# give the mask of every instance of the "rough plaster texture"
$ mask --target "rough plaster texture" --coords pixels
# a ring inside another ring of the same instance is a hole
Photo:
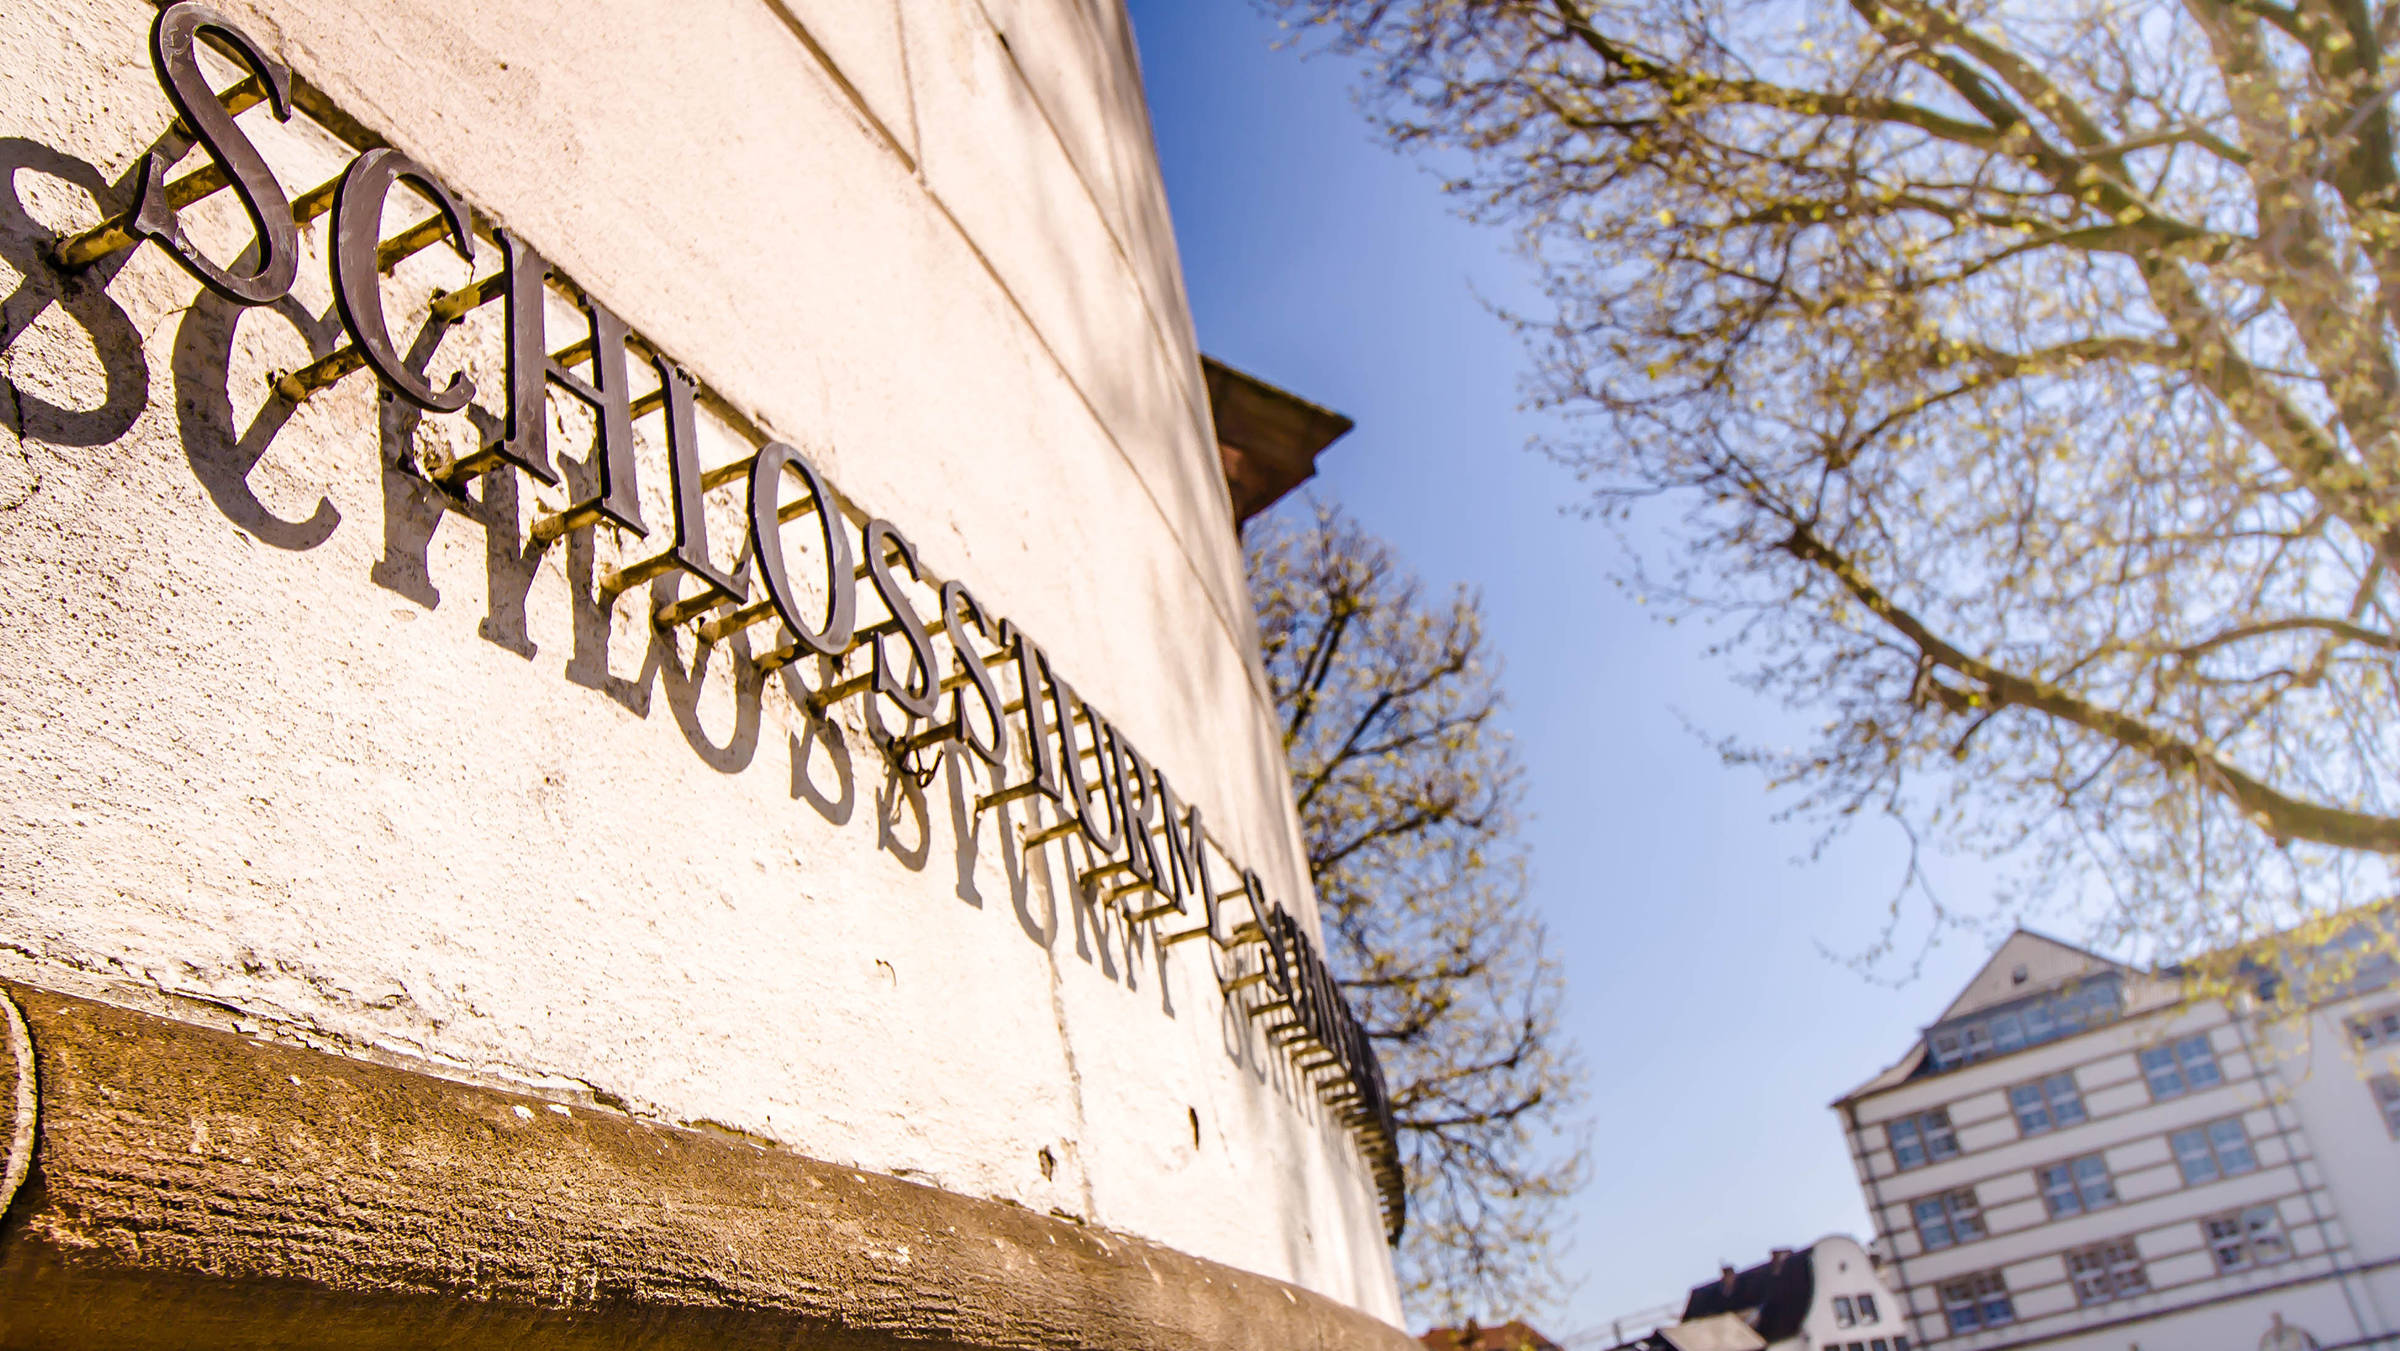
[[[266,1351],[557,1347],[735,1351],[751,1348],[1222,1351],[1265,1346],[1338,1351],[1403,1351],[1414,1344],[1396,1328],[1321,1296],[1114,1232],[730,1140],[392,1070],[31,990],[23,995],[43,1057],[43,1132],[38,1182],[0,1226],[0,1348]]]
[[[799,712],[792,671],[764,680],[589,601],[594,570],[647,547],[603,537],[529,551],[523,530],[545,495],[505,475],[449,505],[390,466],[411,443],[473,438],[467,418],[405,418],[359,377],[256,426],[268,377],[335,342],[316,229],[295,304],[235,316],[149,246],[64,284],[36,256],[41,241],[120,206],[128,173],[170,120],[144,57],[149,8],[126,0],[33,0],[1,10],[0,284],[10,288],[0,373],[0,964],[36,984],[219,1006],[285,1036],[748,1134],[816,1156],[1113,1227],[1398,1317],[1372,1186],[1356,1147],[1218,993],[1207,943],[1164,948],[1074,896],[1065,845],[1024,851],[1022,810],[971,811],[992,778],[949,757],[922,790],[891,774],[848,712],[829,725]],[[852,500],[906,530],[927,563],[1030,631],[1288,905],[1311,911],[1123,14],[1072,0],[520,5],[231,0],[220,7],[349,112],[543,251],[756,425],[805,448]],[[347,152],[246,115],[288,188],[331,178]],[[193,213],[221,257],[246,238],[222,210]],[[443,353],[495,388],[494,354],[465,340]],[[667,519],[656,447],[644,459],[651,520]],[[419,283],[457,286],[459,263],[427,256]]]

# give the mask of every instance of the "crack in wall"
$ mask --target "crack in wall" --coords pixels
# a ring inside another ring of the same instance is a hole
[[[1057,959],[1054,904],[1052,941],[1043,945],[1045,970],[1048,978],[1049,998],[1072,1105],[1073,1137],[1066,1144],[1074,1168],[1077,1193],[1082,1212],[1077,1221],[1097,1213],[1089,1170],[1073,1143],[1085,1138],[1087,1128],[1082,1075],[1078,1061],[1063,996],[1063,975]]]

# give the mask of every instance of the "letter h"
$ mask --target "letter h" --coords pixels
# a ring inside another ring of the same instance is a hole
[[[494,231],[506,265],[507,411],[505,431],[478,456],[459,465],[458,477],[489,471],[503,461],[519,467],[546,485],[560,482],[548,448],[547,386],[555,384],[591,406],[599,427],[591,463],[596,480],[594,496],[569,506],[556,520],[554,534],[604,521],[641,535],[648,534],[640,513],[632,428],[633,406],[626,361],[627,325],[588,295],[579,299],[589,321],[590,337],[554,357],[548,350],[545,308],[550,267],[540,254],[509,230]],[[587,358],[593,377],[587,382],[570,367]]]

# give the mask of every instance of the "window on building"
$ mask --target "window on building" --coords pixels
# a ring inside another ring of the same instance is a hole
[[[2245,1129],[2238,1119],[2229,1118],[2171,1133],[2170,1144],[2186,1186],[2256,1171],[2258,1164]]]
[[[1908,1337],[1904,1335],[1896,1335],[1893,1339],[1893,1351],[1909,1351],[1910,1345]]]
[[[2014,1310],[2004,1282],[1997,1271],[1988,1271],[1940,1284],[1939,1292],[1949,1330],[1954,1334],[1963,1334],[2014,1322]]]
[[[1845,1296],[1835,1296],[1832,1302],[1835,1321],[1839,1327],[1852,1327],[1857,1320],[1850,1298]]]
[[[1862,1322],[1871,1322],[1877,1319],[1878,1311],[1874,1297],[1870,1294],[1859,1294],[1854,1301],[1858,1319]]]
[[[1993,1053],[2006,1053],[2021,1049],[2028,1043],[2022,1013],[2012,1012],[1994,1016],[1989,1024]]]
[[[2371,1090],[2379,1107],[2388,1131],[2396,1138],[2400,1138],[2400,1075],[2385,1075],[2374,1076],[2370,1081]]]
[[[2314,988],[2326,995],[2364,993],[2392,983],[2400,974],[2400,964],[2391,948],[2394,935],[2390,927],[2369,922],[2355,925],[2322,946],[2309,964],[2320,972]]]
[[[2114,1019],[2122,1006],[2116,978],[2111,976],[2087,981],[2075,987],[1998,1010],[1949,1023],[1927,1032],[1927,1049],[1936,1069],[1948,1069],[1995,1055],[2049,1042]]]
[[[1870,1351],[1889,1351],[1889,1341],[1885,1338],[1874,1338],[1870,1344]]]
[[[1956,1157],[1960,1151],[1946,1109],[1935,1109],[1887,1123],[1887,1136],[1897,1169],[1905,1170]]]
[[[2038,1186],[2051,1218],[2059,1218],[2113,1205],[2119,1200],[2103,1156],[2092,1154],[2036,1169]]]
[[[2279,1213],[2273,1204],[2265,1204],[2206,1218],[2200,1223],[2220,1274],[2281,1262],[2290,1256],[2290,1249],[2282,1229]]]
[[[1979,1060],[1993,1055],[1993,1046],[1988,1023],[1979,1022],[1964,1026],[1959,1031],[1963,1058],[1969,1061]]]
[[[2162,1100],[2222,1083],[2223,1079],[2207,1035],[2198,1034],[2165,1045],[2146,1048],[2139,1053],[2139,1062],[2154,1100]]]
[[[2350,1020],[2347,1026],[2355,1042],[2363,1049],[2373,1049],[2391,1045],[2400,1045],[2400,1005]]]
[[[2148,1291],[2147,1278],[2135,1243],[2129,1238],[2100,1244],[2067,1254],[2067,1268],[2080,1304],[2088,1305],[2104,1303]]]
[[[2028,1044],[2040,1044],[2060,1035],[2058,1014],[2046,1000],[2029,1006],[2022,1012]]]
[[[1915,1201],[1912,1210],[1922,1246],[1927,1251],[1934,1251],[1984,1237],[1986,1232],[1974,1192],[1970,1188]]]
[[[2012,1087],[2009,1091],[2010,1102],[2022,1135],[2029,1135],[2081,1123],[2088,1119],[2072,1073],[2060,1073],[2035,1082]]]

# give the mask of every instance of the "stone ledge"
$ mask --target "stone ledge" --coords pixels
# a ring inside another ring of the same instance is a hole
[[[1414,1351],[1402,1330],[1297,1287],[1121,1235],[787,1153],[580,1108],[562,1116],[546,1101],[226,1033],[28,987],[0,984],[24,1011],[40,1067],[39,1135],[32,1173],[0,1224],[0,1348],[94,1348],[690,1348],[890,1347],[1178,1349],[1280,1347],[1330,1351]]]

